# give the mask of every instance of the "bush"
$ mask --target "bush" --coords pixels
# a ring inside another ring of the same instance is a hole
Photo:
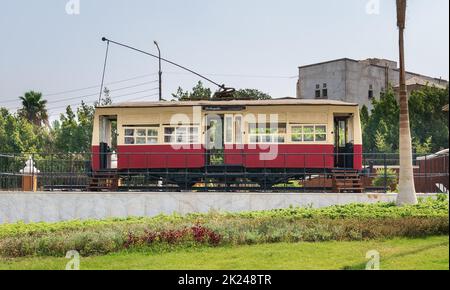
[[[376,177],[374,178],[372,182],[373,186],[378,187],[383,187],[383,189],[386,185],[392,192],[395,192],[397,188],[398,182],[397,173],[394,169],[388,168],[387,168],[385,173],[385,169],[377,169]]]

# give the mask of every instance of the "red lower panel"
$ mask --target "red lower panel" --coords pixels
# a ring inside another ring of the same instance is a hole
[[[100,153],[100,147],[98,146],[92,146],[92,154],[91,158],[92,162],[92,168],[94,171],[98,171],[100,168],[100,161],[99,157]]]
[[[363,146],[361,145],[354,145],[354,169],[358,170],[362,170],[363,166],[362,161],[363,163]]]
[[[293,145],[263,146],[247,145],[237,148],[231,145],[225,147],[225,164],[230,165],[242,165],[249,168],[334,168],[334,149],[333,145]],[[198,145],[189,148],[175,149],[171,145],[151,146],[118,146],[118,169],[144,169],[167,168],[171,169],[178,168],[201,168],[205,166],[205,149]],[[362,170],[362,145],[354,145],[354,169]],[[92,164],[93,170],[99,170],[100,165],[99,158],[99,146],[92,146]]]
[[[245,148],[237,148],[227,147],[225,150],[225,163],[229,165],[244,165],[248,168],[334,168],[334,145],[275,145],[271,146],[259,145],[245,145]]]
[[[140,146],[118,146],[118,169],[144,169],[167,168],[171,169],[182,168],[200,168],[205,166],[205,150],[199,145],[190,145],[191,150],[187,147],[178,149],[173,147],[170,145],[155,145],[149,146],[144,145]]]

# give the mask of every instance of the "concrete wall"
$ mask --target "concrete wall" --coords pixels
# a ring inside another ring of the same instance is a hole
[[[324,207],[337,204],[360,203],[369,203],[393,201],[397,198],[395,194],[358,194],[348,193],[339,194],[325,193],[303,194],[271,193],[106,193],[0,193],[0,223],[10,223],[19,221],[30,222],[53,222],[80,219],[102,219],[111,217],[154,216],[162,213],[169,214],[176,212],[180,214],[206,212],[213,210],[237,212],[242,211],[264,210],[284,208],[291,206],[305,206]]]
[[[299,98],[306,99],[314,99],[315,97],[316,85],[320,85],[321,90],[324,83],[327,83],[328,95],[328,99],[333,100],[346,101],[346,60],[338,60],[340,61],[326,63],[319,65],[300,68],[299,75],[299,81],[300,89]]]

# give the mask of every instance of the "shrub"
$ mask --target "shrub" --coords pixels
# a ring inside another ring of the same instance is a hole
[[[394,169],[388,168],[387,168],[385,173],[385,169],[377,169],[376,177],[374,178],[372,182],[373,186],[380,187],[382,187],[387,186],[392,192],[396,191],[398,183],[397,173]]]

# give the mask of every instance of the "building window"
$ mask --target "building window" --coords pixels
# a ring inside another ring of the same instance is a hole
[[[250,143],[254,144],[263,143],[285,143],[286,129],[286,123],[279,123],[277,127],[270,124],[256,124],[252,123],[254,124],[249,124],[249,137]]]
[[[321,98],[321,94],[320,85],[318,84],[317,83],[315,93],[315,97],[316,99]]]
[[[326,142],[327,138],[327,125],[295,125],[291,127],[291,141],[296,143],[301,142]]]
[[[327,85],[325,82],[323,85],[322,94],[322,98],[328,98],[328,90]]]
[[[371,85],[369,86],[368,97],[369,99],[373,99],[374,96],[373,85]]]
[[[158,142],[158,128],[154,127],[156,128],[125,128],[124,133],[125,138],[123,142],[127,145],[138,145],[157,144]]]
[[[165,127],[164,130],[164,143],[177,144],[194,144],[199,143],[199,131],[198,127],[188,126],[180,126],[176,127]]]

